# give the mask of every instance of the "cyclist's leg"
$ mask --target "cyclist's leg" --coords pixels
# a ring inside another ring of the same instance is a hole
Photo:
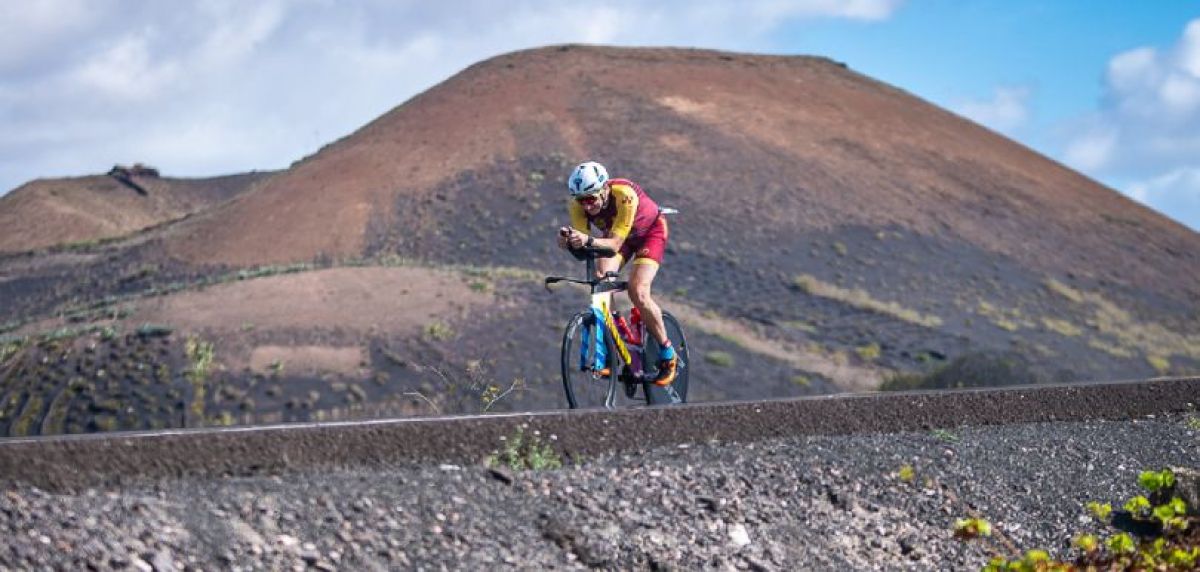
[[[608,272],[619,272],[625,258],[626,253],[624,248],[614,256],[607,258],[596,258],[596,278],[602,277]],[[608,238],[612,238],[609,232],[604,232],[601,237]]]
[[[667,338],[663,323],[661,309],[652,297],[652,284],[658,270],[658,263],[652,259],[639,257],[634,259],[630,276],[628,292],[632,302],[638,309],[650,335],[661,344],[665,342]]]
[[[666,219],[660,217],[652,227],[645,237],[635,244],[627,244],[633,267],[629,282],[629,293],[631,300],[639,310],[650,334],[661,344],[666,344],[668,339],[663,325],[661,309],[654,300],[651,293],[652,284],[663,258],[668,234]]]
[[[652,284],[657,272],[665,250],[667,234],[666,220],[661,217],[637,250],[634,259],[629,284],[629,293],[632,301],[638,308],[649,333],[657,342],[660,349],[659,360],[659,375],[655,383],[661,385],[669,385],[674,380],[676,365],[675,354],[663,323],[662,311],[652,296]]]
[[[609,258],[598,258],[596,261],[596,266],[597,278],[604,276],[609,271],[618,272],[622,264],[622,256],[619,254]]]

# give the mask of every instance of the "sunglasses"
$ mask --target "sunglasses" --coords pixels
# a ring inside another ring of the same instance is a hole
[[[599,202],[600,198],[599,192],[594,194],[584,195],[576,198],[577,202],[584,206],[591,206]]]

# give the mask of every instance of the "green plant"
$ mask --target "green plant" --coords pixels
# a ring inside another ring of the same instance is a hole
[[[1195,527],[1200,524],[1200,518],[1188,515],[1185,501],[1175,497],[1155,505],[1144,496],[1138,495],[1123,504],[1134,521],[1159,521],[1162,525],[1159,532],[1148,532],[1146,536],[1136,538],[1124,532],[1109,536],[1102,541],[1096,535],[1086,534],[1076,537],[1072,545],[1080,551],[1073,561],[1064,562],[1051,559],[1045,551],[1037,551],[1036,557],[1031,559],[1032,550],[1023,559],[1010,562],[999,556],[995,557],[983,568],[987,571],[1016,571],[1029,572],[1079,570],[1151,570],[1174,571],[1193,570],[1200,559],[1200,537],[1195,532]],[[1169,470],[1145,471],[1139,474],[1139,483],[1152,493],[1152,498],[1161,500],[1174,489],[1174,473]],[[1106,521],[1111,513],[1111,505],[1089,502],[1088,510],[1097,520]]]
[[[1155,493],[1164,488],[1169,488],[1174,486],[1175,482],[1174,473],[1169,469],[1164,469],[1160,471],[1144,471],[1139,474],[1138,480],[1140,485],[1151,493]]]
[[[196,336],[190,336],[185,343],[185,354],[190,364],[187,376],[194,382],[198,381],[203,382],[208,376],[213,363],[214,355],[214,347],[211,342],[207,342]]]
[[[194,388],[192,401],[189,410],[196,419],[203,419],[205,398],[207,392],[206,383],[214,357],[214,348],[212,343],[203,340],[196,336],[190,336],[185,343],[185,354],[190,363],[185,375]]]
[[[905,483],[912,483],[915,478],[915,470],[910,464],[905,464],[900,467],[897,473],[899,480]]]
[[[1169,359],[1165,357],[1157,355],[1148,355],[1146,358],[1148,363],[1152,366],[1159,375],[1165,375],[1170,371],[1171,367]]]
[[[1094,501],[1087,503],[1087,508],[1090,515],[1098,521],[1103,522],[1107,522],[1111,514],[1112,509],[1110,503],[1100,503]]]
[[[722,351],[711,351],[705,354],[705,360],[711,364],[720,367],[731,367],[734,363],[734,358],[730,353]]]
[[[482,293],[490,291],[491,287],[490,283],[484,280],[480,280],[476,279],[469,282],[469,288],[473,291]]]
[[[451,327],[444,323],[439,321],[428,324],[425,328],[425,335],[432,340],[441,341],[449,340],[454,337],[455,333]]]
[[[523,428],[521,426],[512,436],[500,438],[504,443],[502,450],[494,453],[486,461],[487,467],[506,466],[515,471],[557,469],[562,467],[562,459],[559,453],[547,443],[542,442],[540,433],[536,431],[527,439]]]
[[[990,523],[983,519],[979,518],[967,518],[956,521],[954,525],[954,537],[962,539],[970,539],[982,536],[991,536],[992,531]]]
[[[172,326],[146,323],[139,326],[136,331],[137,335],[141,337],[156,337],[170,335],[173,331]]]
[[[938,428],[940,429],[934,429],[931,433],[933,437],[948,443],[956,443],[960,440],[959,437],[949,430]]]
[[[881,346],[877,343],[873,342],[867,345],[855,348],[855,351],[863,361],[868,362],[875,360],[881,355]]]
[[[1120,555],[1132,553],[1135,549],[1135,544],[1133,538],[1127,533],[1119,533],[1108,538],[1105,542],[1105,546],[1114,554]]]
[[[1148,514],[1151,508],[1151,504],[1145,496],[1139,495],[1132,498],[1123,505],[1124,510],[1132,515],[1136,518]]]

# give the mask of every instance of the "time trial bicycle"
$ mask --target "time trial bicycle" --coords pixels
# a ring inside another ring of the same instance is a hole
[[[668,338],[675,349],[678,361],[676,380],[665,388],[653,384],[658,373],[657,362],[659,344],[649,332],[633,307],[629,315],[613,309],[612,293],[627,291],[628,281],[617,281],[618,273],[609,271],[604,277],[596,277],[595,260],[616,255],[612,249],[592,246],[569,250],[576,258],[586,262],[585,280],[554,276],[545,278],[546,287],[559,282],[570,282],[588,286],[590,290],[590,308],[574,315],[567,324],[563,337],[561,358],[562,376],[567,403],[570,408],[616,407],[618,399],[617,387],[621,386],[626,399],[651,405],[683,404],[687,401],[689,366],[688,346],[682,329],[674,316],[663,310],[662,315]]]

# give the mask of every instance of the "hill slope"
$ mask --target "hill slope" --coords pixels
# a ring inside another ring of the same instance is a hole
[[[161,178],[157,176],[92,176],[57,179],[41,179],[25,184],[0,198],[0,253],[21,252],[63,244],[101,240],[122,236],[194,213],[234,196],[267,177],[270,173],[250,173],[201,179]]]
[[[271,263],[309,260],[319,254],[355,256],[372,245],[372,223],[392,228],[401,251],[421,226],[413,226],[443,200],[464,216],[473,216],[472,204],[540,201],[560,198],[511,177],[528,175],[513,163],[561,155],[566,165],[586,156],[607,162],[614,174],[638,179],[662,201],[685,208],[690,228],[726,228],[729,235],[787,235],[846,226],[891,227],[964,242],[1048,273],[1070,272],[1142,288],[1167,290],[1193,303],[1200,292],[1200,236],[1184,227],[1016,143],[914,97],[821,58],[756,56],[689,50],[645,50],[563,46],[504,55],[471,67],[304,161],[243,198],[196,222],[170,244],[174,252],[200,262]],[[564,171],[552,167],[543,174],[557,188]],[[444,229],[460,222],[439,217],[431,223]]]
[[[476,409],[491,387],[516,389],[495,408],[530,409],[560,405],[557,375],[562,324],[584,303],[579,293],[546,294],[539,277],[582,270],[553,246],[553,230],[565,222],[563,178],[576,161],[593,158],[643,185],[660,204],[679,208],[655,293],[688,327],[697,399],[747,398],[910,386],[948,387],[1187,374],[1200,369],[1200,235],[1006,138],[824,58],[744,55],[695,50],[561,46],[508,54],[477,64],[228,201],[130,240],[58,252],[0,257],[0,349],[0,428],[27,430],[45,416],[44,427],[99,428],[88,415],[105,414],[105,424],[139,429],[152,421],[108,406],[111,392],[161,414],[159,424],[195,424]],[[191,377],[198,342],[214,344],[212,376],[202,384]],[[126,376],[76,386],[88,391],[67,391],[73,377],[99,376],[98,370]],[[147,340],[132,331],[144,323],[168,327],[169,336]],[[262,314],[274,307],[301,315],[299,323]],[[421,288],[435,288],[454,304],[431,304]],[[81,327],[94,328],[93,338],[63,341]],[[157,396],[139,387],[155,378],[165,385]],[[226,288],[218,283],[267,279]]]

